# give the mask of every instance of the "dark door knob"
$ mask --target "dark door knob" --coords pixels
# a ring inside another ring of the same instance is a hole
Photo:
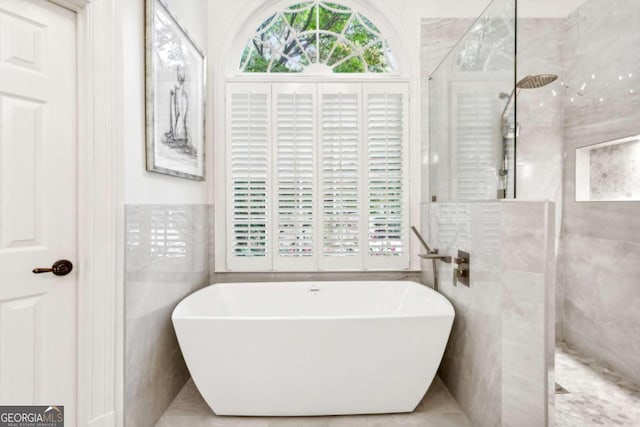
[[[73,270],[73,265],[70,261],[66,260],[58,260],[53,264],[51,268],[35,268],[31,271],[36,274],[45,273],[52,273],[58,276],[63,276],[68,274]]]

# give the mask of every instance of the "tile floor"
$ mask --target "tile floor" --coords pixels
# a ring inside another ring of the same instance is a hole
[[[640,427],[640,387],[628,382],[621,376],[609,370],[601,362],[584,356],[564,343],[556,347],[556,357],[555,374],[556,382],[565,389],[568,393],[557,394],[555,403],[556,413],[556,423],[557,427],[628,426]]]
[[[336,416],[310,417],[242,417],[216,416],[202,399],[192,380],[189,380],[182,390],[158,422],[155,427],[284,427],[428,427],[471,427],[470,423],[441,380],[437,377],[414,413],[402,414]]]

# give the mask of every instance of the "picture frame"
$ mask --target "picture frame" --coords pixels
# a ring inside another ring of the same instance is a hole
[[[162,0],[146,0],[145,27],[146,149],[146,167],[147,171],[200,181],[205,180],[206,78],[206,56]]]

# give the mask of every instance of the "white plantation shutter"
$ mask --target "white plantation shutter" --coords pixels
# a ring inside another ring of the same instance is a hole
[[[366,155],[367,169],[366,190],[368,233],[368,242],[366,268],[408,268],[409,248],[407,240],[407,219],[409,214],[406,199],[408,190],[406,183],[407,148],[406,139],[407,101],[408,93],[405,85],[368,85],[365,89],[367,150]]]
[[[362,134],[361,129],[361,85],[323,85],[320,97],[320,164],[319,169],[320,183],[322,250],[320,265],[321,269],[352,269],[362,262],[360,207],[362,203],[360,180],[360,163]]]
[[[452,129],[453,153],[452,176],[456,176],[453,197],[461,201],[484,200],[495,198],[497,193],[496,158],[498,158],[496,151],[499,145],[496,141],[502,141],[499,132],[499,122],[500,112],[497,108],[499,87],[480,90],[470,84],[457,82],[452,87],[453,94],[452,115],[454,122]]]
[[[229,144],[228,156],[229,192],[228,221],[229,225],[227,251],[228,265],[230,269],[254,270],[271,270],[269,220],[270,157],[269,150],[270,128],[270,89],[261,85],[229,85],[227,95],[228,128],[227,133]]]
[[[275,229],[277,251],[273,268],[293,270],[316,268],[316,247],[315,206],[316,142],[315,85],[274,85],[273,90],[275,175],[274,179]]]
[[[228,84],[227,107],[229,113],[228,132],[228,212],[227,265],[230,270],[286,271],[303,270],[377,270],[406,269],[409,265],[407,184],[408,146],[407,141],[408,87],[405,83],[285,84],[256,83],[252,84]]]

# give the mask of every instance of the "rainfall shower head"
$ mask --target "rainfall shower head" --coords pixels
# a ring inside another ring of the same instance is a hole
[[[518,81],[506,104],[502,114],[502,133],[504,138],[512,139],[517,134],[519,125],[516,123],[513,127],[509,123],[509,114],[513,107],[515,100],[521,89],[534,89],[543,87],[553,82],[558,79],[558,76],[553,74],[540,74],[538,75],[529,75]],[[501,98],[506,97],[506,94],[500,93]]]
[[[557,80],[558,76],[553,74],[541,74],[532,76],[530,75],[525,77],[519,81],[516,85],[517,88],[524,89],[534,89],[542,87],[547,85]]]

